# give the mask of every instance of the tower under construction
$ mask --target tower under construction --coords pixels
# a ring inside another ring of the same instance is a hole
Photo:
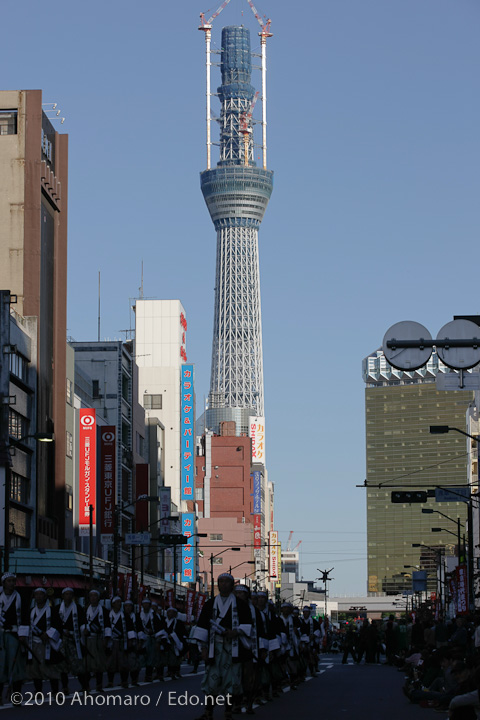
[[[215,297],[210,391],[206,420],[207,427],[217,433],[221,421],[235,421],[237,435],[248,432],[249,416],[264,416],[264,392],[258,240],[258,230],[273,189],[273,172],[266,169],[266,39],[269,35],[269,20],[266,25],[257,17],[261,25],[262,93],[262,140],[263,168],[256,167],[253,125],[253,110],[259,94],[251,84],[252,60],[249,29],[232,25],[223,28],[221,46],[221,85],[217,91],[221,106],[220,118],[220,157],[215,169],[210,167],[211,148],[210,129],[210,20],[199,28],[206,31],[207,57],[207,169],[201,173],[201,188],[217,234]]]

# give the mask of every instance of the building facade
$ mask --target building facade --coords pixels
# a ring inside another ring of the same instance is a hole
[[[365,382],[367,517],[368,572],[368,594],[394,594],[412,590],[412,573],[418,568],[427,569],[427,588],[436,591],[436,558],[439,551],[453,556],[457,553],[456,529],[453,523],[436,512],[440,511],[455,521],[459,518],[464,527],[467,513],[464,502],[435,502],[435,488],[463,485],[467,482],[468,453],[465,446],[465,438],[455,433],[431,435],[430,425],[445,425],[465,429],[467,409],[473,397],[473,392],[437,390],[435,380],[438,374],[451,372],[434,353],[426,366],[417,371],[403,372],[391,367],[381,351],[376,351],[363,361],[363,378]],[[392,491],[414,490],[431,492],[426,503],[391,503]],[[442,528],[442,532],[432,533],[432,527]],[[422,512],[422,508],[435,512],[427,514]]]
[[[0,91],[0,288],[6,289],[16,297],[15,309],[20,317],[36,318],[37,328],[35,367],[36,376],[36,432],[55,434],[55,443],[36,447],[36,509],[37,514],[35,546],[56,548],[62,546],[65,536],[65,508],[67,503],[65,481],[66,436],[65,416],[66,390],[67,224],[68,135],[58,134],[42,108],[42,94],[40,90]]]

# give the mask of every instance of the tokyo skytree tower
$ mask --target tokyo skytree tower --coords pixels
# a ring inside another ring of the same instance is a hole
[[[273,189],[273,172],[266,169],[266,38],[270,36],[268,23],[260,32],[262,50],[263,168],[257,167],[254,158],[253,123],[252,118],[253,108],[259,94],[251,84],[252,59],[249,30],[244,27],[230,26],[223,28],[221,47],[221,85],[217,91],[221,106],[220,119],[220,158],[215,169],[210,169],[210,135],[209,38],[211,25],[205,25],[207,46],[207,169],[201,173],[201,189],[217,233],[216,269],[211,377],[206,426],[215,432],[219,432],[219,422],[236,421],[236,435],[248,432],[249,416],[264,416],[264,389],[258,239],[258,230]]]

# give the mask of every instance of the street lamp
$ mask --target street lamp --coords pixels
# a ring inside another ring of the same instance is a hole
[[[212,552],[210,557],[211,575],[211,591],[210,598],[214,598],[214,583],[213,564],[213,560],[229,550],[234,551],[239,551],[242,549],[239,547],[228,547],[213,556]]]
[[[230,574],[233,572],[231,571],[239,567],[244,564],[255,564],[255,562],[254,560],[250,560],[248,561],[244,561],[232,567],[231,565],[229,569]]]
[[[458,498],[462,501],[467,502],[468,544],[468,557],[467,572],[468,580],[469,608],[473,609],[475,605],[473,573],[473,521],[472,498],[471,493],[467,501],[463,496]],[[477,452],[480,457],[480,450],[478,445],[480,441],[480,436],[468,433],[459,428],[453,427],[446,425],[441,425],[437,426],[430,426],[430,434],[445,434],[451,431],[459,433],[473,440],[477,443]]]
[[[422,508],[422,514],[433,514],[434,512],[451,521],[457,524],[457,533],[458,555],[458,563],[460,566],[460,528],[464,526],[460,523],[460,517],[455,520],[447,515],[438,510],[433,509],[429,508]],[[439,530],[432,528],[432,532],[438,532]]]
[[[423,543],[412,543],[412,548],[426,548],[430,550],[435,553],[436,569],[438,565],[440,569],[440,573],[439,575],[437,569],[435,570],[437,582],[437,587],[440,607],[443,611],[442,600],[442,584],[445,584],[442,575],[442,570],[445,572],[442,561],[442,555],[444,555],[445,547],[434,547],[427,545]]]

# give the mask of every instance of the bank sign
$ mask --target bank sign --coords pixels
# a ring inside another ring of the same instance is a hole
[[[181,499],[194,501],[194,497],[195,437],[194,400],[194,370],[193,365],[182,365],[181,368]]]

